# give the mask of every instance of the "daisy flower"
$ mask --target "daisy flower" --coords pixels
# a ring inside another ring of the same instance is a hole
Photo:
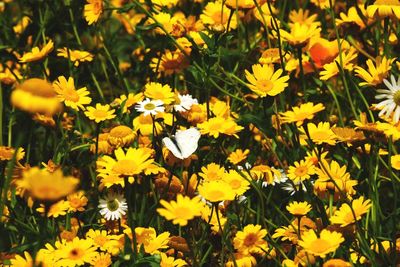
[[[183,112],[188,111],[190,110],[193,104],[198,104],[198,101],[190,95],[189,94],[183,95],[178,94],[178,98],[177,98],[175,103],[174,106],[175,111],[179,112]]]
[[[106,120],[112,119],[116,117],[115,112],[115,110],[110,108],[110,105],[106,104],[107,105],[103,105],[99,103],[97,103],[95,107],[87,107],[87,111],[84,112],[84,113],[90,120],[94,120],[97,123],[99,123]]]
[[[190,198],[186,196],[182,196],[182,195],[178,193],[176,201],[172,200],[173,201],[168,202],[164,200],[160,200],[160,204],[164,207],[162,208],[158,208],[157,211],[160,215],[164,217],[168,220],[172,220],[173,224],[178,224],[181,226],[187,225],[188,221],[193,219],[194,217],[201,216],[201,211],[203,207],[203,203],[200,200],[200,198]]]
[[[238,231],[235,236],[233,241],[235,249],[245,254],[254,253],[262,253],[268,250],[267,240],[263,240],[267,234],[267,230],[262,229],[261,225],[257,225],[249,224],[244,227],[243,231]]]
[[[288,85],[287,81],[289,80],[289,75],[282,76],[283,70],[279,69],[275,72],[273,65],[266,65],[254,64],[252,68],[253,73],[251,73],[247,70],[245,70],[246,79],[251,83],[247,85],[250,89],[261,97],[271,96],[275,96],[282,92]]]
[[[58,99],[62,102],[67,106],[77,111],[80,109],[85,110],[84,105],[91,104],[91,98],[88,96],[89,92],[85,86],[79,89],[75,89],[74,80],[71,76],[67,79],[63,76],[59,76],[57,80],[53,83],[54,89],[57,94]]]
[[[396,123],[399,121],[400,117],[400,76],[397,81],[397,83],[395,77],[391,74],[391,83],[386,79],[383,80],[384,84],[386,85],[388,89],[378,89],[377,92],[380,93],[374,97],[379,100],[384,99],[375,106],[381,109],[379,116],[386,115],[384,116],[388,117],[393,114],[393,122]]]
[[[100,199],[100,203],[98,207],[100,208],[100,214],[107,220],[115,220],[119,219],[124,215],[125,215],[128,208],[126,201],[126,200],[121,194],[113,193],[109,193],[104,199]]]
[[[103,11],[103,0],[87,0],[87,4],[85,4],[84,9],[84,17],[88,24],[89,25],[90,25],[98,21],[99,18]]]
[[[68,59],[72,62],[73,62],[75,67],[78,67],[81,62],[85,62],[85,61],[89,62],[93,60],[94,56],[90,53],[86,51],[78,50],[72,50],[66,47],[62,47],[64,48],[57,49],[57,56],[63,57]]]
[[[304,201],[305,202],[300,202],[294,201],[287,205],[286,208],[292,215],[297,216],[304,216],[309,212],[310,212],[312,208],[310,204],[308,202]]]
[[[310,229],[310,230],[302,234],[302,239],[298,243],[306,252],[311,254],[315,256],[319,256],[325,258],[327,254],[334,252],[338,249],[341,243],[345,241],[341,233],[333,231],[325,230],[327,229],[322,230],[319,237],[317,235],[314,230]]]
[[[145,100],[138,102],[138,104],[134,106],[136,110],[143,113],[144,116],[153,115],[155,115],[160,112],[160,113],[164,112],[165,109],[163,105],[164,105],[164,102],[161,100],[151,100],[148,98],[145,99]]]
[[[355,222],[355,221],[360,220],[362,215],[366,214],[372,206],[371,201],[372,200],[366,199],[362,196],[360,198],[356,199],[355,198],[351,204],[351,207],[346,203],[342,205],[339,209],[335,211],[334,215],[330,218],[331,223],[334,224],[338,224],[342,227],[344,227]]]

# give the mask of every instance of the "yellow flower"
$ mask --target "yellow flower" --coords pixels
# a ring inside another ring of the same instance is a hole
[[[204,7],[203,12],[200,16],[200,20],[206,25],[215,26],[223,26],[225,31],[227,29],[230,11],[222,2],[218,0],[214,2],[208,2],[206,6]],[[231,28],[229,29],[236,29],[237,25],[237,19],[235,14],[231,18],[229,27]]]
[[[48,209],[47,217],[51,217],[56,218],[60,216],[63,216],[67,214],[69,207],[69,205],[67,201],[61,200],[50,206],[49,211]],[[40,207],[36,209],[39,212],[43,214],[44,212],[45,214],[45,206],[42,204],[40,204]]]
[[[250,152],[250,150],[249,149],[245,149],[244,151],[241,149],[237,149],[231,153],[230,154],[228,158],[229,161],[233,164],[240,164],[238,163],[245,161],[247,157]]]
[[[264,239],[267,234],[267,230],[261,228],[261,225],[257,225],[249,224],[244,227],[242,231],[238,231],[235,236],[233,240],[234,245],[235,249],[242,253],[246,255],[252,253],[260,254],[264,254],[268,249],[267,241]]]
[[[160,254],[160,249],[164,249],[168,247],[167,245],[169,240],[170,233],[168,232],[164,232],[159,235],[157,235],[155,229],[151,227],[147,228],[140,227],[136,227],[135,230],[136,241],[138,246],[137,245],[138,250],[140,249],[141,245],[143,245],[145,252],[151,254]],[[123,232],[128,235],[131,239],[132,241],[132,232],[130,228],[127,229]]]
[[[366,86],[364,85],[376,86],[382,83],[384,79],[388,77],[388,74],[391,69],[391,65],[396,59],[397,58],[389,59],[385,58],[387,57],[380,58],[382,57],[377,57],[376,60],[376,66],[374,65],[372,60],[368,59],[366,63],[368,67],[368,71],[358,66],[355,67],[355,72],[358,77],[362,78],[365,82],[363,82],[359,83],[359,86]]]
[[[108,135],[107,140],[109,143],[117,148],[120,147],[128,146],[133,143],[134,140],[136,136],[135,132],[130,128],[127,126],[123,125],[119,125],[111,129],[111,130]]]
[[[370,5],[367,7],[367,11],[368,17],[373,17],[375,16],[382,19],[382,18],[391,17],[395,17],[400,20],[400,1],[398,0],[377,0],[373,3],[375,4]]]
[[[307,201],[301,202],[294,201],[287,205],[286,208],[292,215],[297,216],[303,216],[307,214],[307,213],[311,211],[311,206]]]
[[[107,105],[102,105],[99,103],[97,103],[95,108],[93,107],[87,107],[87,111],[85,111],[85,115],[91,120],[93,120],[97,123],[99,123],[103,121],[115,118],[117,116],[114,114],[115,110],[114,109],[110,109],[110,105],[106,104]]]
[[[44,201],[55,201],[64,197],[72,193],[75,189],[80,180],[71,176],[64,176],[59,168],[51,173],[44,169],[40,169],[37,167],[33,167],[23,173],[23,177],[21,180],[17,180],[17,186],[23,190],[27,190],[32,197],[39,200]]]
[[[295,163],[294,161],[294,166],[290,166],[288,170],[287,177],[291,179],[294,183],[298,183],[309,179],[311,175],[315,174],[315,169],[312,161],[301,160],[300,162],[296,161]]]
[[[310,230],[302,234],[302,239],[297,242],[306,252],[316,256],[319,256],[324,259],[326,255],[332,252],[335,252],[336,250],[344,240],[344,239],[341,233],[336,232],[323,229],[318,237],[314,231],[315,230]]]
[[[319,103],[315,105],[311,102],[307,102],[307,103],[302,104],[298,107],[293,107],[292,111],[288,111],[280,113],[281,123],[296,123],[296,126],[301,126],[307,118],[308,121],[309,120],[313,119],[315,114],[316,113],[325,109],[324,105],[320,103]]]
[[[165,208],[158,208],[157,211],[160,215],[166,218],[167,220],[172,221],[173,224],[178,224],[181,226],[186,226],[189,220],[192,220],[194,217],[201,216],[201,211],[203,207],[204,203],[200,201],[200,198],[196,197],[192,199],[186,196],[182,196],[182,195],[178,193],[176,201],[172,201],[168,202],[164,200],[160,200],[160,204]]]
[[[116,175],[122,177],[129,177],[129,182],[133,183],[134,179],[133,175],[137,175],[143,172],[154,160],[151,158],[152,154],[152,150],[147,148],[128,148],[127,152],[125,153],[122,148],[119,148],[114,151],[116,159],[106,155],[100,158],[97,162],[99,177],[106,177],[110,175]]]
[[[108,234],[106,230],[97,230],[91,229],[85,235],[86,239],[91,239],[93,242],[95,247],[99,248],[102,251],[106,251],[112,254],[113,255],[117,255],[121,249],[122,245],[119,241],[119,236],[110,234]]]
[[[218,202],[232,200],[235,198],[235,194],[233,190],[231,190],[229,185],[225,182],[216,180],[218,181],[213,181],[205,182],[200,185],[199,184],[198,190],[199,194],[207,200],[211,202]]]
[[[11,160],[14,156],[14,155],[16,152],[15,159],[17,162],[23,159],[25,155],[25,152],[23,148],[21,147],[16,150],[14,148],[6,146],[0,146],[0,161],[7,161]]]
[[[396,155],[395,155],[391,157],[390,162],[391,160],[391,165],[393,169],[400,170],[400,154]]]
[[[31,19],[27,16],[23,16],[19,22],[14,26],[13,27],[14,32],[18,35],[22,33],[24,31],[31,21]]]
[[[251,9],[255,7],[256,7],[255,2],[251,0],[228,0],[224,3],[230,8],[236,10],[236,8],[241,9]],[[261,1],[257,1],[259,6]]]
[[[363,4],[359,4],[357,9],[354,5],[347,10],[347,14],[343,12],[340,13],[340,20],[338,17],[335,22],[337,26],[348,25],[352,26],[351,25],[355,24],[359,26],[361,28],[359,29],[363,29],[367,26],[363,20],[358,13],[360,11],[363,16],[367,19],[367,23],[368,25],[372,22],[367,16],[367,12]]]
[[[365,137],[362,131],[357,131],[352,128],[348,127],[333,127],[332,130],[333,131],[340,142],[345,142],[350,146],[354,143],[358,141],[361,141],[365,139]]]
[[[88,201],[87,197],[85,196],[83,191],[79,191],[79,192],[74,193],[67,196],[67,202],[69,206],[68,210],[71,212],[82,211],[86,210],[85,209],[84,207],[87,205]]]
[[[34,114],[37,113],[44,114],[50,116],[52,116],[61,110],[62,106],[56,95],[55,91],[52,85],[45,80],[36,78],[32,78],[26,80],[21,84],[14,89],[11,94],[11,101],[12,105],[24,111],[29,112]]]
[[[255,165],[250,171],[252,178],[257,180],[261,180],[267,185],[273,185],[277,183],[283,182],[283,180],[286,180],[284,175],[278,170],[273,167],[270,167],[266,165]]]
[[[292,24],[290,33],[283,30],[280,30],[281,37],[285,40],[289,42],[292,46],[301,47],[305,46],[309,41],[310,39],[315,37],[319,37],[321,29],[319,27],[318,23],[314,23],[310,25],[304,24],[298,23],[300,22],[294,22],[296,23]]]
[[[242,195],[249,189],[250,185],[250,183],[236,171],[234,170],[229,170],[229,172],[225,173],[222,179],[222,181],[226,182],[234,193],[234,194],[238,196]]]
[[[329,259],[321,266],[324,267],[350,267],[353,265],[348,262],[341,259]]]
[[[65,266],[72,267],[84,265],[86,263],[90,263],[97,254],[96,249],[92,240],[90,239],[80,239],[76,236],[72,241],[61,245],[56,254],[56,257],[60,259],[57,262],[57,266]]]
[[[330,145],[335,145],[337,137],[336,136],[332,130],[329,124],[329,122],[321,122],[316,125],[313,123],[308,123],[306,127],[312,142],[319,145],[326,143]],[[304,133],[303,138],[307,138],[309,137],[305,135],[306,131],[303,127],[300,131]]]
[[[339,74],[340,71],[338,65],[340,65],[340,55],[338,55],[333,62],[326,64],[323,66],[324,70],[320,72],[320,79],[323,80],[327,80]],[[357,52],[354,48],[350,48],[347,52],[342,52],[342,68],[346,70],[352,70],[354,65],[354,64],[350,62],[357,57]]]
[[[11,265],[9,266],[16,267],[32,267],[34,266],[34,262],[29,252],[25,251],[24,252],[24,257],[20,256],[21,255],[16,255],[15,258],[10,260]]]
[[[198,174],[199,176],[203,178],[205,182],[221,180],[224,175],[225,171],[225,168],[215,163],[211,163],[206,166],[203,166],[201,169],[202,172]]]
[[[213,232],[214,233],[220,233],[220,225],[223,230],[223,228],[227,221],[227,219],[219,210],[218,218],[214,209],[213,212],[208,205],[204,205],[204,207],[202,211],[202,219],[210,225]]]
[[[332,2],[332,7],[334,7],[335,1],[335,0],[311,0],[311,4],[312,3],[321,9],[325,9],[330,8],[330,1]]]
[[[160,267],[180,267],[187,266],[187,264],[184,260],[180,259],[176,259],[172,257],[168,257],[168,255],[164,253],[161,253],[161,258]]]
[[[118,105],[122,107],[122,112],[125,113],[130,113],[130,109],[134,107],[135,105],[136,104],[141,101],[144,100],[144,96],[142,92],[136,94],[130,93],[127,95],[122,95],[118,98],[115,99],[112,104],[113,106]]]
[[[92,267],[107,267],[111,265],[112,263],[111,255],[107,253],[97,253],[92,259],[90,263]]]
[[[341,193],[345,195],[355,195],[355,190],[353,187],[359,183],[355,180],[352,180],[349,173],[347,171],[345,166],[340,166],[339,163],[334,160],[332,160],[330,164],[325,160],[321,160],[320,165],[322,167],[315,169],[318,177],[314,184],[314,189],[319,195],[324,196],[333,191],[335,199],[338,199],[342,197]]]
[[[57,56],[60,56],[70,60],[72,62],[73,62],[75,67],[78,67],[81,62],[86,62],[84,61],[90,62],[93,60],[94,56],[90,53],[86,51],[78,50],[72,50],[68,48],[64,47],[64,48],[57,49]]]
[[[226,119],[221,117],[214,117],[209,119],[209,120],[199,124],[197,126],[202,134],[207,134],[215,138],[218,138],[220,134],[224,134],[226,135],[233,136],[232,135],[238,138],[237,133],[243,129],[245,129],[241,126],[237,125],[235,121],[233,119],[229,118]]]
[[[261,5],[260,10],[257,8],[254,9],[254,15],[256,18],[258,20],[263,24],[268,27],[271,28],[275,27],[273,20],[272,14],[277,15],[278,12],[277,11],[273,5],[269,5],[268,3],[265,3]],[[280,26],[280,22],[281,21],[277,20],[276,21],[278,25],[278,29]],[[271,7],[272,13],[271,15],[270,7]],[[261,13],[260,11],[261,9]]]
[[[163,27],[167,33],[172,35],[176,35],[175,31],[180,28],[181,28],[181,20],[183,19],[176,17],[178,16],[172,16],[169,14],[164,12],[160,12],[157,14],[153,14],[154,20],[151,18],[145,23],[148,24],[156,23],[154,22],[156,21],[163,26]],[[158,34],[165,35],[167,34],[159,27],[156,27],[154,31]],[[179,32],[179,36],[180,34],[180,30],[178,30]]]
[[[150,82],[145,85],[145,89],[144,94],[145,96],[155,100],[160,100],[164,102],[164,104],[170,104],[174,102],[175,100],[175,95],[171,87],[167,84],[163,85],[160,83],[154,82]]]
[[[84,15],[85,19],[88,23],[88,25],[90,25],[98,21],[99,18],[103,11],[103,0],[86,0],[87,2],[84,7]]]
[[[73,109],[78,111],[80,107],[84,111],[84,105],[90,104],[91,100],[89,96],[89,92],[86,87],[81,88],[77,90],[75,89],[74,80],[72,77],[69,77],[68,80],[63,76],[59,76],[57,81],[53,82],[54,89],[58,96],[59,100],[69,107]]]
[[[109,133],[101,133],[99,134],[98,143],[98,153],[101,154],[111,154],[114,149],[110,144],[108,141],[108,137]],[[94,142],[90,147],[90,152],[92,152],[94,154],[96,151],[96,145]],[[96,138],[93,138],[93,141],[96,142]]]
[[[151,67],[153,71],[158,73],[158,77],[161,77],[162,72],[165,76],[169,76],[175,73],[180,73],[184,69],[188,67],[189,66],[189,62],[186,57],[182,52],[177,50],[175,51],[166,50],[165,53],[162,54],[161,58],[157,57],[156,57],[151,60],[150,67]]]
[[[291,27],[292,28],[296,22],[300,24],[304,24],[305,25],[310,26],[314,24],[316,25],[320,25],[320,22],[317,21],[318,17],[318,15],[316,14],[312,14],[310,17],[310,10],[304,10],[301,8],[298,10],[291,10],[289,14],[289,18],[290,22],[288,23],[289,27]]]
[[[250,71],[245,70],[246,78],[251,84],[247,84],[250,89],[256,93],[261,97],[271,96],[275,96],[283,91],[288,85],[287,81],[289,80],[289,76],[281,76],[284,70],[278,69],[275,73],[273,65],[266,65],[254,64],[252,68],[253,73],[248,72]]]
[[[161,132],[163,128],[161,124],[157,121],[153,123],[153,120],[151,116],[145,116],[143,113],[138,116],[136,116],[133,120],[133,124],[134,130],[140,133],[140,135],[147,136],[154,134],[157,135]]]
[[[53,49],[54,48],[54,44],[52,40],[49,40],[44,46],[42,49],[39,49],[39,47],[34,47],[30,52],[24,53],[24,55],[23,56],[19,58],[19,62],[24,63],[37,61],[42,59],[48,55]]]
[[[344,227],[355,222],[355,221],[360,220],[362,215],[366,213],[367,213],[371,206],[372,205],[370,200],[368,200],[368,199],[364,201],[364,197],[362,195],[360,198],[352,200],[351,207],[346,203],[342,204],[342,205],[339,209],[335,211],[334,215],[330,218],[331,223],[334,224],[338,224],[342,227]]]
[[[238,266],[247,267],[257,266],[257,261],[255,257],[250,254],[236,253],[234,253],[234,260],[230,260],[226,262],[225,267],[234,267]]]
[[[376,129],[383,132],[387,138],[392,138],[393,141],[396,141],[400,139],[400,124],[396,125],[394,125],[390,123],[381,122],[377,122],[376,127]]]

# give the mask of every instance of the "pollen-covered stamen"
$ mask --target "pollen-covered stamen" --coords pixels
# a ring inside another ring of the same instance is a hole
[[[400,90],[398,90],[394,93],[393,98],[393,100],[397,106],[400,106]]]

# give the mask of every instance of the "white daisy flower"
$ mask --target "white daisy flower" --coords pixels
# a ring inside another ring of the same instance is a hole
[[[155,114],[164,112],[165,108],[164,107],[164,102],[161,100],[151,100],[148,98],[146,98],[146,99],[140,102],[139,102],[135,105],[135,109],[139,112],[142,112],[144,115],[145,116],[152,114],[153,115],[157,115]]]
[[[178,94],[178,98],[174,106],[175,111],[180,112],[184,112],[190,110],[192,105],[194,104],[198,104],[198,101],[190,95],[189,94],[183,95]]]
[[[103,199],[98,200],[100,203],[98,207],[100,210],[100,214],[107,220],[115,220],[119,219],[124,215],[125,215],[128,208],[126,201],[122,194],[119,194],[111,192]]]
[[[262,183],[262,187],[267,187],[269,185],[276,186],[274,185],[286,182],[288,178],[284,170],[283,169],[279,169],[279,174],[273,166],[272,168],[274,171],[275,169],[274,174],[273,181],[270,183],[266,182],[268,181],[263,181]]]
[[[375,106],[380,109],[379,116],[385,115],[386,118],[390,117],[393,113],[393,122],[396,123],[399,121],[400,117],[400,76],[396,83],[395,77],[391,74],[391,83],[386,79],[383,80],[384,84],[386,85],[388,89],[378,89],[377,92],[380,93],[374,97],[379,100],[385,99]]]
[[[289,182],[282,184],[282,189],[286,191],[291,195],[294,195],[297,191],[301,190],[305,192],[307,191],[306,187],[302,182],[298,182],[294,184],[295,183]]]

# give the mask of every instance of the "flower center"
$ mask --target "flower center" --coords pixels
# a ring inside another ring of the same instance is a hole
[[[133,175],[138,173],[138,171],[137,164],[132,160],[128,160],[124,159],[126,160],[120,160],[116,163],[112,169],[113,172],[120,175]]]
[[[102,1],[96,1],[93,6],[93,10],[94,14],[98,15],[102,12],[103,6]]]
[[[222,191],[218,190],[214,190],[209,192],[209,195],[211,199],[210,200],[211,202],[216,201],[218,201],[224,198],[224,193]]]
[[[243,244],[247,247],[249,247],[255,244],[257,240],[257,236],[253,233],[251,233],[247,235],[244,240]]]
[[[187,214],[191,214],[190,208],[189,210],[187,207],[177,207],[174,212],[176,216],[176,217],[181,218],[185,218],[189,215]]]
[[[76,248],[75,248],[71,250],[69,254],[69,258],[73,260],[75,260],[79,259],[84,255],[84,251],[80,249]]]
[[[331,247],[329,242],[325,240],[321,239],[317,239],[311,243],[310,249],[317,254],[325,254],[330,248]]]
[[[273,83],[269,80],[258,80],[256,86],[264,91],[268,92],[269,91],[273,88]]]
[[[107,203],[107,208],[112,212],[117,211],[120,205],[119,201],[116,199],[112,199],[114,200],[108,200]]]
[[[233,181],[229,181],[231,182],[229,183],[232,189],[237,189],[241,187],[241,182],[238,180],[231,180]]]
[[[93,113],[94,117],[100,118],[104,118],[107,117],[108,114],[107,111],[101,110],[95,110]]]
[[[97,245],[102,246],[107,242],[107,238],[101,235],[97,236],[94,239],[94,241]]]
[[[300,177],[306,175],[308,171],[308,168],[304,166],[298,166],[295,171],[296,176]]]
[[[221,123],[212,123],[211,125],[210,123],[209,130],[210,132],[214,131],[218,131],[222,129],[222,127]]]
[[[157,107],[152,103],[148,103],[144,105],[144,109],[149,110],[153,110]]]
[[[65,99],[73,102],[78,102],[79,100],[79,94],[75,91],[77,90],[70,89],[66,89],[64,95]]]
[[[397,106],[400,106],[400,90],[397,90],[393,96],[393,100]]]
[[[315,131],[312,135],[312,139],[319,140],[328,140],[330,139],[328,133],[325,131]]]
[[[176,59],[169,59],[164,62],[163,61],[163,65],[165,69],[173,70],[178,69],[178,71],[181,63],[180,60]]]

